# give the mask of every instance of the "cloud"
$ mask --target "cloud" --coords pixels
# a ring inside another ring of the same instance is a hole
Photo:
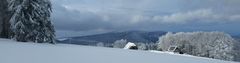
[[[54,24],[56,28],[56,29],[63,30],[75,30],[73,31],[82,30],[90,30],[94,29],[103,28],[101,27],[105,28],[110,25],[108,24],[109,23],[102,20],[106,20],[101,17],[103,16],[100,16],[94,13],[88,12],[81,12],[73,10],[70,10],[66,9],[63,7],[64,10],[58,11],[54,11],[53,18],[52,16]]]
[[[169,30],[173,31],[184,30],[202,30],[204,28],[211,29],[205,26],[209,26],[225,25],[230,28],[234,26],[227,25],[223,23],[233,24],[237,27],[236,23],[240,23],[240,8],[238,8],[240,5],[240,1],[232,0],[190,0],[192,1],[186,0],[180,0],[182,1],[176,0],[53,0],[53,10],[52,19],[57,30],[78,31],[95,31],[100,29],[105,30],[104,32],[110,31],[123,30],[136,30],[140,29],[155,30]],[[203,28],[198,28],[202,26]]]
[[[240,15],[232,15],[234,16],[230,16],[230,20],[233,21],[240,21]]]
[[[201,10],[197,10],[185,12],[174,13],[169,15],[159,16],[154,16],[153,19],[154,21],[158,21],[164,23],[179,23],[183,24],[200,21],[203,22],[218,22],[233,21],[239,21],[240,19],[240,15],[226,15],[219,13],[215,13],[210,9],[199,9]]]
[[[147,21],[151,20],[151,17],[150,16],[138,15],[133,15],[130,20],[129,20],[131,24],[135,24],[141,22]]]
[[[203,9],[195,11],[191,11],[184,13],[177,13],[169,15],[163,16],[156,16],[155,15],[154,20],[159,20],[163,22],[167,22],[172,23],[172,22],[179,23],[190,21],[202,19],[206,19],[213,18],[215,16],[212,11],[207,9],[208,10],[205,9],[201,10]]]

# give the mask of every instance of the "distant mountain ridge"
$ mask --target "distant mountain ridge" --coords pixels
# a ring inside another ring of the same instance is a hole
[[[240,35],[231,36],[233,37],[233,38],[239,42],[240,42]]]
[[[86,45],[95,45],[97,43],[101,43],[99,42],[103,43],[112,44],[114,41],[122,39],[125,39],[130,42],[141,42],[143,43],[154,42],[154,43],[159,40],[157,39],[161,36],[166,34],[168,32],[160,31],[154,31],[150,32],[146,31],[125,31],[123,32],[112,32],[100,34],[86,36],[72,37],[65,38],[64,40],[61,40],[58,42],[63,43],[73,44]]]

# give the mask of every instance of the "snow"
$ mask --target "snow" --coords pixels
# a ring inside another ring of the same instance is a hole
[[[198,57],[186,54],[178,54],[173,52],[165,51],[160,51],[150,50],[149,52],[157,53],[164,54],[168,54],[181,56],[191,57],[204,59],[212,59],[210,58],[202,57]]]
[[[123,49],[130,49],[130,47],[135,46],[136,46],[134,43],[130,42],[128,42]]]
[[[59,38],[58,40],[60,41],[64,41],[70,39],[68,38]]]
[[[142,51],[129,50],[110,48],[96,47],[84,46],[76,45],[58,44],[54,45],[50,44],[46,44],[28,43],[16,42],[12,40],[2,39],[0,39],[0,63],[238,63],[236,62],[232,62],[205,58],[205,59],[197,57],[172,54],[164,53],[165,52],[160,52],[154,51],[156,52]]]

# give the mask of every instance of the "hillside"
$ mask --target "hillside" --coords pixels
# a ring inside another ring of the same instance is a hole
[[[107,44],[105,43],[110,43],[110,44],[117,40],[123,39],[127,39],[127,41],[132,42],[140,42],[144,43],[151,42],[156,42],[158,40],[159,36],[161,36],[167,33],[163,31],[148,32],[144,31],[126,31],[124,32],[113,32],[101,34],[93,35],[86,36],[74,37],[69,37],[64,40],[60,41],[60,43],[74,44],[87,45],[95,45],[97,43],[101,42]]]
[[[218,60],[205,58],[199,57],[195,57],[186,55],[182,55],[172,54],[160,52],[154,53],[156,52],[140,51],[129,50],[117,49],[110,48],[94,47],[84,46],[74,45],[58,44],[54,45],[50,44],[45,44],[27,43],[17,42],[10,40],[4,39],[0,39],[0,51],[1,49],[0,58],[0,63],[235,63],[237,62],[233,62]]]

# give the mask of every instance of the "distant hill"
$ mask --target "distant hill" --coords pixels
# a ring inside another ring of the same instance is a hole
[[[240,42],[240,35],[231,36],[233,37],[233,38],[239,42]]]
[[[156,42],[160,36],[161,36],[167,33],[168,32],[160,31],[149,32],[145,31],[126,31],[124,32],[113,32],[101,34],[94,35],[84,36],[75,37],[71,37],[60,39],[59,40],[60,43],[76,44],[83,45],[95,45],[97,43],[101,42],[105,44],[112,44],[114,41],[122,39],[127,39],[127,41],[132,42],[140,42],[144,43],[151,42]]]

